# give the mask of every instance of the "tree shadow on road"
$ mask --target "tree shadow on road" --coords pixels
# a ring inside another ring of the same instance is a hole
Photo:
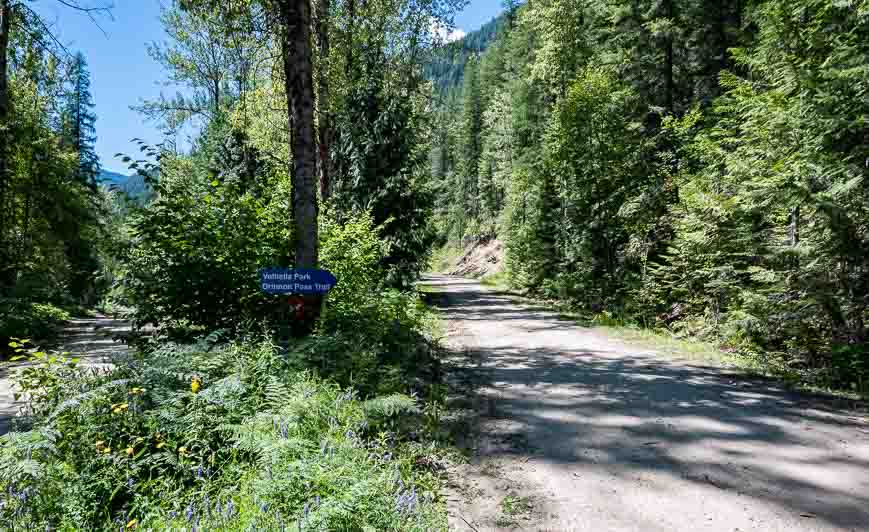
[[[484,406],[483,416],[511,421],[504,424],[492,423],[488,440],[505,442],[480,451],[489,455],[534,453],[534,459],[577,470],[594,470],[630,480],[643,472],[671,477],[683,483],[696,484],[768,502],[792,515],[800,515],[848,529],[869,529],[869,426],[860,414],[849,411],[847,400],[790,391],[765,381],[744,379],[733,372],[702,364],[662,358],[656,353],[533,347],[482,347],[474,371],[484,373],[493,406]],[[518,305],[506,296],[473,290],[451,292],[442,309],[448,320],[492,321],[516,320],[518,328],[546,331],[579,327],[558,317],[550,310]]]

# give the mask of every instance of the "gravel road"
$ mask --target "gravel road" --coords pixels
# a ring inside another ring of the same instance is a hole
[[[67,352],[80,358],[82,366],[103,366],[109,364],[112,357],[118,354],[129,353],[127,345],[113,339],[113,335],[126,334],[131,330],[129,323],[99,315],[91,318],[74,318],[67,323],[62,332],[58,341],[57,350]],[[0,436],[9,430],[12,419],[19,411],[22,403],[14,400],[14,374],[22,368],[27,366],[28,362],[12,362],[0,361]]]
[[[518,302],[513,298],[487,290],[475,281],[443,276],[429,276],[423,281],[442,293],[441,309],[447,325],[449,347],[465,354],[463,370],[478,375],[480,384],[473,398],[480,416],[467,444],[473,451],[471,463],[452,470],[454,488],[449,496],[450,524],[455,530],[652,531],[820,531],[869,530],[869,426],[865,417],[830,399],[786,391],[766,381],[746,379],[710,363],[681,359],[609,337],[603,332],[562,320],[553,312]]]

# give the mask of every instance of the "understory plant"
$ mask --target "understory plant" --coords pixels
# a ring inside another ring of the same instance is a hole
[[[325,381],[309,372],[295,370],[291,356],[265,339],[222,344],[206,339],[189,346],[169,344],[117,360],[113,369],[96,370],[47,361],[36,371],[64,375],[42,394],[21,381],[35,414],[25,421],[29,426],[0,438],[0,521],[15,529],[90,530],[146,529],[233,530],[436,530],[445,528],[442,504],[437,495],[438,475],[431,464],[437,463],[439,451],[419,438],[425,423],[416,398],[395,393],[363,401],[354,390]]]

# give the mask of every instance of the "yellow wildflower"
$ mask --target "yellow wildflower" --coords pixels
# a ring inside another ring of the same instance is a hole
[[[116,414],[126,411],[128,409],[129,405],[128,403],[120,403],[118,404],[113,404],[112,407],[112,412]]]
[[[139,395],[143,394],[146,390],[143,388],[137,387],[133,387],[129,393],[132,395]]]
[[[126,448],[126,454],[131,457],[134,453],[134,449],[131,445],[130,447]]]
[[[183,446],[182,446],[177,449],[179,454],[183,456],[184,455],[186,454],[187,450],[187,448]]]
[[[135,529],[137,525],[137,519],[132,519],[126,524],[126,528],[129,529]]]
[[[165,444],[165,442],[158,442],[156,446],[157,449],[161,449]]]
[[[198,376],[194,376],[191,381],[191,391],[195,394],[199,392],[201,388],[201,380]]]

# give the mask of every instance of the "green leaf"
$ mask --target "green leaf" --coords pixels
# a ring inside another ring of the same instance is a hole
[[[214,187],[218,187],[220,184],[218,180],[213,180],[211,183],[212,186]]]

